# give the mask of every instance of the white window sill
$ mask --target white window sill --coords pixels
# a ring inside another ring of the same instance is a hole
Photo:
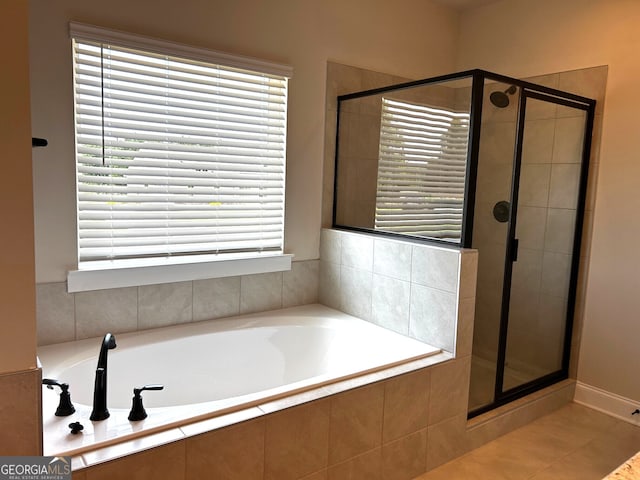
[[[156,284],[265,273],[291,270],[292,254],[271,254],[233,255],[215,255],[145,260],[123,260],[88,262],[80,265],[78,270],[69,271],[67,277],[67,289],[69,293],[96,290]]]

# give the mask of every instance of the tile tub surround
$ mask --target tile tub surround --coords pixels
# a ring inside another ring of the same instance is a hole
[[[294,480],[364,478],[375,480],[409,480],[554,410],[569,402],[573,392],[573,383],[568,381],[537,393],[485,418],[478,418],[467,424],[464,382],[456,386],[461,377],[468,376],[468,361],[453,360],[407,372],[401,371],[408,366],[395,367],[391,377],[366,385],[359,378],[230,414],[218,417],[73,457],[74,479],[94,480],[103,478],[178,479],[221,478],[229,480]]]
[[[426,365],[436,363],[452,358],[434,347],[318,304],[291,308],[118,335],[117,349],[109,354],[109,395],[107,400],[111,415],[106,420],[92,423],[88,420],[93,399],[93,379],[99,338],[39,347],[38,352],[44,375],[68,383],[75,408],[74,415],[60,418],[54,415],[60,399],[59,392],[42,389],[44,440],[44,454],[49,455],[70,455],[97,450],[107,445],[121,443],[153,433],[251,407],[362,376],[433,356],[438,357]],[[148,416],[143,422],[131,422],[127,419],[131,406],[132,388],[142,383],[163,383],[167,387],[163,392],[143,397]],[[81,421],[85,427],[81,435],[69,435],[69,423]],[[412,364],[421,368],[425,363]],[[380,376],[368,377],[379,381]]]
[[[0,406],[0,455],[7,456],[19,456],[42,455],[42,424],[40,420],[41,414],[41,388],[42,373],[40,367],[30,370],[0,374],[0,393],[4,401]]]
[[[36,302],[38,346],[46,345],[100,336],[107,332],[120,333],[231,316],[313,303],[317,303],[319,261],[313,260],[293,263],[290,271],[164,284],[74,293],[66,293],[66,282],[41,284],[36,285]]]
[[[323,229],[321,233],[319,297],[321,303],[384,327],[428,343],[458,356],[470,355],[470,341],[467,335],[472,329],[476,286],[477,254],[475,250],[450,248],[333,229]]]

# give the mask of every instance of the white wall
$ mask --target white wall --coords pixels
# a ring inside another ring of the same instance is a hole
[[[35,225],[36,241],[36,277],[38,283],[65,281],[67,270],[75,268],[76,253],[71,52],[67,22],[73,20],[292,65],[295,73],[290,84],[285,249],[299,260],[318,258],[321,210],[326,61],[330,60],[412,78],[422,78],[453,71],[458,15],[452,10],[420,0],[352,0],[348,1],[250,0],[110,0],[30,0],[30,28],[32,119],[34,136],[49,138],[50,146],[34,154]]]
[[[640,36],[637,29],[640,24],[640,2],[633,0],[505,0],[494,4],[466,12],[461,17],[457,68],[462,69],[478,67],[516,77],[523,77],[602,65],[609,66],[602,135],[584,320],[577,380],[624,397],[640,401],[640,384],[637,371],[640,333],[638,314],[640,310],[640,281],[638,277],[640,254],[637,243],[640,232],[640,163],[637,158],[640,151],[640,89],[637,84],[640,73]]]

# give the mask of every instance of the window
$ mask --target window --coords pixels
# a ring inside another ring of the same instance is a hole
[[[419,104],[383,98],[376,202],[375,227],[388,231],[434,238],[459,241],[461,232],[469,123],[469,114]]]
[[[73,41],[77,194],[78,255],[80,268],[92,262],[137,259],[166,261],[167,257],[245,255],[283,252],[285,170],[288,67],[178,45],[78,24],[70,24]]]

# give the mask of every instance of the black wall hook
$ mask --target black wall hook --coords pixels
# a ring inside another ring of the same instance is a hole
[[[48,141],[46,139],[42,138],[32,137],[32,147],[45,147],[48,145]]]

